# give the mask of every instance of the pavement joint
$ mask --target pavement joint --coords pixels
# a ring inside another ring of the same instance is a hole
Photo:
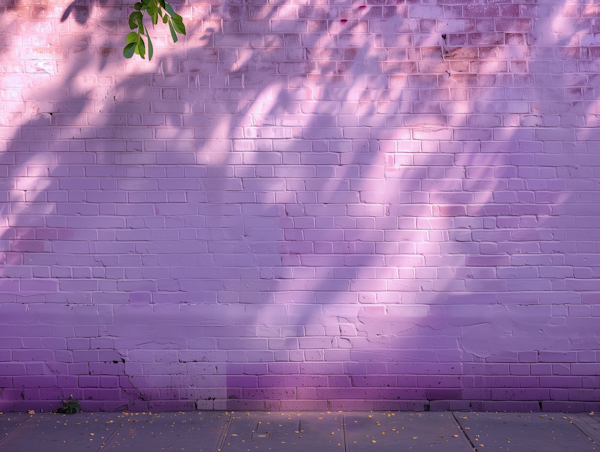
[[[218,447],[218,452],[222,450],[223,447],[227,437],[230,425],[231,425],[232,415],[229,415],[226,425],[225,425],[222,437]]]
[[[105,445],[111,441],[112,439],[123,426],[123,424],[120,424],[109,436],[100,446],[97,452],[101,452]]]
[[[6,440],[12,432],[16,429],[31,416],[30,414],[18,413],[9,413],[8,421],[15,418],[21,417],[20,421],[15,422],[13,426],[11,427],[5,428],[3,424],[0,424],[0,433],[2,433],[2,437],[0,439],[0,448],[2,443],[2,442]]]
[[[591,416],[587,414],[579,414],[573,414],[568,416],[576,427],[584,433],[593,442],[598,445],[600,445],[600,422],[599,422]]]
[[[477,451],[477,449],[458,420],[456,412],[452,412],[452,415],[460,430],[462,434],[465,439],[470,445],[473,451]]]
[[[343,434],[343,438],[344,452],[348,452],[348,442],[347,444],[348,438],[346,428],[346,421],[345,414],[342,414],[342,422]]]

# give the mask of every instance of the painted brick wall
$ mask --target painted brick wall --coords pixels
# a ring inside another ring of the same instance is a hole
[[[83,400],[83,409],[386,409],[583,410],[599,408],[600,272],[600,4],[592,0],[438,0],[294,1],[194,0],[174,6],[186,18],[188,37],[173,45],[162,26],[153,31],[156,52],[152,63],[121,57],[129,8],[109,1],[0,0],[0,410],[55,409],[69,394]]]

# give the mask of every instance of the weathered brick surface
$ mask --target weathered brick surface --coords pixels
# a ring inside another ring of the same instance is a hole
[[[88,410],[278,409],[384,409],[571,410],[598,409],[600,376],[600,248],[599,59],[598,8],[588,0],[430,1],[240,2],[227,0],[191,1],[174,5],[185,18],[189,35],[176,44],[168,43],[168,30],[156,28],[154,61],[125,60],[121,55],[129,9],[118,2],[78,2],[74,7],[55,1],[0,0],[0,410],[54,409],[71,394]]]

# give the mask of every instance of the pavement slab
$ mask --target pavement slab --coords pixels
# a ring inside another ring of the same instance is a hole
[[[464,436],[452,414],[447,412],[415,413],[393,412],[376,412],[372,413],[349,413],[345,415],[346,433],[346,452],[362,452],[371,450],[375,452],[384,452],[411,451],[416,452],[433,451],[456,452],[472,452],[472,448]]]
[[[137,416],[133,413],[125,416],[121,421],[120,429],[114,434],[101,451],[134,451],[155,452],[171,450],[176,451],[216,452],[218,448],[229,419],[229,415],[221,412],[167,412],[169,413],[146,414]]]
[[[230,424],[225,439],[221,448],[221,452],[254,452],[290,450],[296,452],[327,452],[344,451],[343,413],[328,413],[305,412],[289,413],[261,413],[257,412],[243,413],[234,412],[232,415]]]
[[[206,412],[133,413],[80,413],[69,415],[46,413],[0,413],[0,452],[21,452],[137,451],[253,452],[286,451],[311,452],[423,452],[427,451],[452,452],[600,452],[600,423],[597,416],[590,413],[556,414],[525,413],[391,412]]]
[[[30,415],[8,435],[0,444],[0,451],[9,451],[13,452],[30,451],[58,452],[73,451],[98,451],[105,442],[117,429],[119,425],[116,421],[116,415],[104,413],[79,413],[71,415],[49,413]]]
[[[600,452],[600,447],[590,440],[587,435],[574,425],[567,415],[559,413],[536,414],[522,413],[457,413],[456,416],[461,426],[477,451],[494,452],[551,452]]]
[[[16,428],[23,422],[28,419],[30,415],[26,413],[0,413],[0,442],[7,436]]]

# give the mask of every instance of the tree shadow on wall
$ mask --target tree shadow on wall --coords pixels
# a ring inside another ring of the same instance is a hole
[[[12,241],[3,273],[10,285],[5,300],[30,304],[32,310],[60,316],[51,303],[110,311],[100,324],[91,323],[90,350],[95,350],[85,369],[75,363],[46,363],[40,382],[64,375],[120,377],[121,401],[99,402],[115,394],[65,385],[63,393],[96,400],[88,408],[113,409],[126,402],[129,409],[192,408],[347,408],[360,398],[378,408],[378,400],[400,400],[398,407],[418,409],[437,399],[461,399],[467,388],[464,366],[485,365],[485,351],[465,345],[465,337],[474,343],[486,334],[470,333],[485,324],[464,313],[464,305],[481,302],[503,306],[485,307],[477,319],[510,315],[510,301],[494,295],[511,284],[498,278],[499,267],[512,267],[511,255],[525,254],[513,277],[529,281],[526,269],[539,266],[539,239],[561,248],[552,236],[533,237],[529,245],[508,234],[503,249],[495,249],[485,229],[517,229],[535,218],[534,228],[560,232],[552,207],[537,212],[531,199],[518,199],[520,187],[509,186],[521,164],[518,156],[543,154],[520,129],[504,130],[497,149],[490,134],[471,139],[477,127],[498,128],[500,97],[515,81],[476,73],[454,73],[453,63],[464,64],[471,57],[449,44],[434,32],[418,37],[402,17],[389,18],[388,35],[360,34],[369,11],[359,7],[349,9],[347,19],[325,17],[318,7],[306,7],[303,14],[332,24],[333,35],[325,28],[314,33],[314,43],[291,45],[287,56],[276,33],[255,47],[248,34],[232,32],[240,6],[223,7],[224,32],[213,34],[214,43],[160,59],[162,73],[122,77],[114,71],[114,86],[106,89],[107,102],[92,89],[73,90],[81,78],[89,75],[93,53],[76,62],[61,84],[46,90],[51,109],[22,126],[10,142],[16,158],[8,184],[23,192],[22,206],[14,202],[2,239]],[[407,53],[426,42],[433,59],[383,61],[377,39],[388,45],[397,38]],[[550,280],[541,278],[539,292],[513,288],[521,304],[538,304]],[[126,67],[109,51],[103,74]],[[462,110],[472,96],[480,96],[476,111]],[[567,199],[549,188],[549,196],[558,207]],[[48,331],[48,336],[75,338],[62,328]],[[504,216],[519,217],[520,224],[498,225]],[[427,67],[426,75],[409,75],[417,64]],[[286,61],[297,50],[308,51],[306,58]],[[514,325],[509,322],[496,335],[503,338]],[[33,274],[37,267],[50,266],[50,274]],[[69,101],[61,101],[61,90],[71,89]],[[499,44],[481,43],[502,50],[507,35]],[[280,72],[267,72],[276,60]],[[222,325],[224,311],[232,324]],[[262,15],[263,20],[274,20],[271,12]],[[12,284],[21,277],[17,295]],[[551,337],[559,328],[538,336]]]

